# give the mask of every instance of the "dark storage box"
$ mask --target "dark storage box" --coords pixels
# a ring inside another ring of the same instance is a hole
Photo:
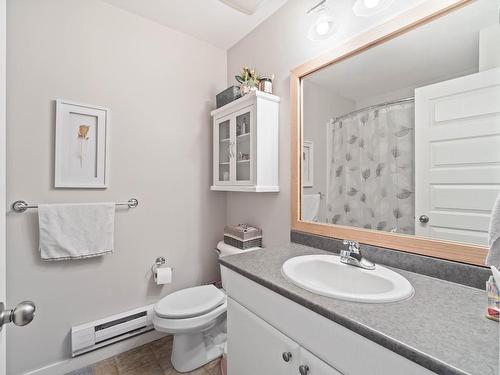
[[[236,225],[226,225],[224,228],[224,243],[236,247],[240,249],[247,249],[257,247],[262,247],[262,231],[261,229],[244,224],[240,224]]]
[[[262,237],[249,240],[245,241],[239,240],[227,235],[224,235],[224,243],[231,246],[241,249],[245,250],[251,248],[258,247],[262,247]]]
[[[231,86],[222,92],[216,95],[216,107],[219,108],[241,97],[240,90],[241,89],[237,86]]]
[[[262,230],[258,228],[245,224],[240,224],[236,225],[226,225],[224,228],[224,235],[229,236],[242,241],[245,241],[257,238],[262,238]]]

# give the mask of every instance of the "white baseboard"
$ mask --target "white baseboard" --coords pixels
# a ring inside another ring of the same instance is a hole
[[[51,364],[47,366],[24,373],[24,375],[63,375],[69,372],[80,369],[134,348],[159,339],[167,335],[166,334],[158,331],[151,331],[140,335],[85,354],[69,359]]]

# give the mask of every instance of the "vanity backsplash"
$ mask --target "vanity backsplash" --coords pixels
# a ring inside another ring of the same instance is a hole
[[[486,282],[492,273],[488,268],[419,255],[396,250],[368,245],[361,245],[361,249],[363,256],[373,262],[400,269],[468,286],[484,290]],[[292,230],[290,237],[292,242],[328,251],[338,253],[345,245],[342,244],[343,239],[338,239],[311,234]]]

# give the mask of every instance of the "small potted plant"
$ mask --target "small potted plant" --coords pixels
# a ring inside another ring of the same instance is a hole
[[[236,75],[235,78],[240,84],[240,93],[242,96],[247,94],[253,90],[257,90],[260,80],[260,75],[256,71],[245,66],[243,67],[240,75]]]

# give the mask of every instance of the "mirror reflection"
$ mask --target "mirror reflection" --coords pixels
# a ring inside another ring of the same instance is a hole
[[[486,245],[491,209],[500,190],[500,29],[498,17],[499,2],[495,0],[480,0],[377,46],[322,69],[302,79],[303,122],[302,185],[301,215],[303,220],[441,239],[471,244]]]

